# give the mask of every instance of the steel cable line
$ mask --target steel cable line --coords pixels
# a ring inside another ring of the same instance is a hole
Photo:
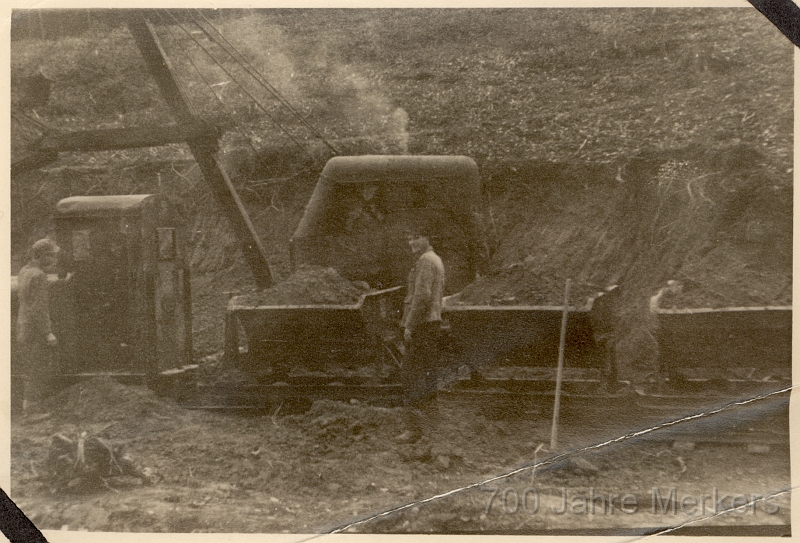
[[[232,53],[226,46],[213,36],[193,17],[189,16],[195,24],[207,37],[211,41],[215,43],[240,65],[269,92],[296,117],[303,123],[304,119],[300,114],[280,93],[274,86],[269,83],[266,79],[228,39],[204,16],[200,10],[196,9],[198,13],[214,31],[236,54]],[[308,128],[322,139],[324,139],[310,124],[305,123]]]
[[[269,113],[259,100],[249,92],[242,82],[237,79],[206,47],[195,38],[189,30],[169,12],[167,13],[173,21],[211,60],[215,64],[246,94],[270,120],[274,123],[299,147],[313,160],[314,159],[286,128],[283,127],[273,115]]]
[[[201,30],[208,40],[218,46],[233,59],[234,63],[244,70],[260,85],[277,99],[280,104],[285,106],[319,138],[329,147],[333,150],[334,154],[338,154],[338,151],[334,148],[312,127],[295,111],[289,103],[278,94],[276,90],[271,89],[269,83],[263,80],[263,76],[259,79],[260,74],[254,73],[245,64],[246,58],[244,62],[227,50],[225,46],[212,36],[208,32],[196,19],[192,18],[193,23]],[[290,133],[272,116],[268,113],[259,101],[248,92],[244,86],[230,74],[225,69],[220,62],[214,59],[217,63],[256,103],[285,133],[297,143]],[[306,154],[311,157],[314,162],[319,162],[304,149],[303,149]],[[202,47],[196,39],[195,42]],[[223,39],[225,38],[220,34]]]
[[[274,118],[259,101],[259,100],[252,95],[243,84],[208,51],[181,23],[177,21],[173,15],[168,10],[163,10],[172,18],[176,25],[184,31],[190,39],[196,43],[211,59],[217,65],[237,84],[264,113],[271,120],[314,162],[318,163],[317,159],[311,155],[305,147],[285,128]]]
[[[288,100],[282,96],[280,92],[273,86],[266,79],[226,37],[205,16],[199,9],[194,9],[214,31],[236,54],[231,53],[225,46],[212,36],[208,32],[197,20],[190,16],[195,24],[202,30],[207,37],[221,47],[257,81],[265,88],[305,126],[338,156],[339,151],[294,108]]]
[[[229,120],[244,139],[247,140],[249,146],[253,149],[254,153],[258,153],[250,138],[246,135],[235,121],[228,108],[219,95],[214,91],[213,87],[190,56],[188,52],[183,46],[172,31],[160,11],[158,15],[164,27],[180,51],[194,68],[201,79],[215,98],[222,108],[225,116]]]
[[[208,38],[216,43],[244,68],[282,104],[288,109],[302,122],[304,118],[278,90],[266,80],[266,78],[259,72],[224,34],[214,26],[214,24],[198,9],[194,9],[198,14],[214,31],[217,36],[222,39],[235,54],[230,51],[216,38],[208,33],[207,29],[200,24],[197,20],[190,16],[195,24],[204,32]],[[306,126],[316,134],[319,134],[310,124],[306,123]]]

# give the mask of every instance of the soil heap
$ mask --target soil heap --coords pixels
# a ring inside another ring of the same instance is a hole
[[[357,403],[346,403],[327,400],[317,400],[305,414],[292,417],[309,440],[319,442],[325,442],[330,446],[344,446],[353,441],[361,441],[365,436],[386,434],[382,437],[390,438],[393,432],[402,425],[401,412],[397,409],[378,407]],[[383,448],[383,443],[378,443],[378,448]]]
[[[110,376],[99,376],[73,385],[45,400],[45,407],[51,412],[64,419],[79,421],[83,424],[100,423],[116,421],[137,421],[152,415],[156,417],[169,417],[179,412],[179,408],[171,402],[157,398],[152,390],[144,387],[122,385]]]
[[[512,265],[494,275],[481,278],[464,289],[456,301],[457,305],[511,305],[556,306],[563,305],[565,285],[565,279],[558,277],[539,274],[523,265]],[[589,300],[603,290],[602,287],[573,281],[570,288],[569,305],[576,307],[585,307]]]
[[[659,301],[659,307],[663,309],[723,308],[728,307],[760,307],[791,306],[792,302],[791,288],[792,284],[791,275],[787,270],[783,272],[773,269],[756,266],[757,258],[742,259],[740,253],[728,247],[726,251],[713,251],[706,259],[692,262],[685,266],[686,270],[681,281],[682,289],[676,292],[666,291]]]
[[[286,305],[346,305],[355,304],[366,291],[363,284],[353,283],[341,277],[337,271],[330,267],[312,266],[300,266],[297,271],[285,280],[264,291],[239,296],[234,299],[234,304],[242,306]]]

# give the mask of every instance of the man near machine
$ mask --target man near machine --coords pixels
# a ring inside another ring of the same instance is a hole
[[[407,413],[407,430],[397,437],[398,442],[415,442],[430,432],[433,422],[432,417],[435,406],[440,355],[442,301],[445,278],[445,271],[441,258],[433,251],[427,231],[419,230],[409,234],[408,242],[416,262],[409,275],[408,287],[401,324],[404,330],[405,354],[403,366]]]
[[[32,244],[29,261],[18,273],[18,287],[19,309],[17,321],[17,340],[26,377],[23,393],[23,411],[29,411],[33,404],[40,401],[50,378],[52,370],[51,365],[52,348],[57,345],[57,338],[52,332],[50,316],[47,272],[56,264],[60,248],[52,240],[42,239]]]

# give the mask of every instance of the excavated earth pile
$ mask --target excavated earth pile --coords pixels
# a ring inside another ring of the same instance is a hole
[[[301,266],[289,277],[270,288],[260,292],[246,294],[237,298],[237,305],[248,306],[315,305],[350,305],[356,303],[363,294],[369,291],[369,285],[362,282],[354,283],[342,278],[337,271],[330,267],[310,266]]]
[[[681,292],[666,292],[660,300],[659,307],[665,309],[718,308],[735,307],[792,306],[792,276],[787,266],[782,269],[769,268],[768,263],[759,259],[757,248],[752,246],[744,251],[740,250],[733,244],[727,243],[710,252],[704,257],[696,257],[687,262],[680,275],[682,286]],[[760,266],[754,262],[762,262]]]
[[[565,280],[559,277],[545,276],[539,275],[533,270],[526,269],[524,264],[512,265],[492,276],[483,277],[463,290],[456,302],[457,305],[518,305],[541,306],[560,306],[564,303]],[[602,290],[600,286],[574,283],[570,287],[569,306],[574,307],[584,307],[590,298]]]
[[[153,391],[145,387],[135,387],[122,385],[111,377],[99,376],[70,386],[45,401],[43,407],[65,420],[87,424],[112,423],[123,421],[133,421],[149,417],[169,417],[178,413],[182,410],[173,402],[157,397]]]

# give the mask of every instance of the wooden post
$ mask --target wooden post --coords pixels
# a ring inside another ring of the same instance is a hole
[[[186,140],[204,177],[211,188],[218,203],[232,226],[241,246],[242,251],[257,284],[261,288],[269,288],[274,282],[266,252],[233,185],[215,155],[217,142],[205,138]],[[172,110],[181,125],[194,125],[197,121],[174,76],[168,59],[152,26],[145,20],[145,10],[133,10],[127,21],[128,27],[152,75],[158,84],[164,98]]]
[[[571,284],[571,280],[567,279],[565,287],[564,299],[558,357],[555,396],[550,447],[550,452],[554,452],[557,448],[558,430],[558,422],[560,407],[561,388],[562,382],[566,333],[569,307],[569,296]]]

